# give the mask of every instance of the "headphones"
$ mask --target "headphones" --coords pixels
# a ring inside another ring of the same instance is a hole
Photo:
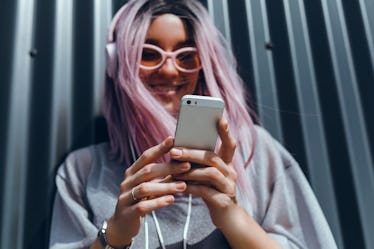
[[[108,38],[105,50],[106,50],[106,57],[107,61],[106,68],[106,72],[110,78],[115,79],[116,75],[117,67],[117,54],[116,56],[117,51],[116,47],[116,43],[114,39],[116,26],[126,6],[124,4],[117,12],[114,16],[109,27]]]

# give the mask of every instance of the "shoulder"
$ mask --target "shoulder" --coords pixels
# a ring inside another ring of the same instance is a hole
[[[286,150],[282,144],[278,141],[264,128],[255,124],[255,133],[256,137],[255,146],[254,156],[253,160],[255,164],[267,165],[275,167],[275,165],[282,168],[278,170],[285,170],[294,165],[297,165],[297,163],[291,154]]]
[[[255,200],[253,206],[255,218],[259,221],[262,221],[267,214],[272,203],[276,200],[281,200],[278,204],[283,206],[288,205],[286,200],[290,197],[286,192],[292,192],[297,188],[305,186],[307,183],[298,164],[287,150],[266,130],[263,127],[255,126],[255,133],[256,137],[255,142],[255,149],[252,161],[246,169],[247,179],[251,186],[253,198]]]
[[[57,172],[57,178],[61,178],[65,180],[76,181],[83,182],[87,177],[95,165],[100,162],[109,160],[109,143],[101,143],[99,144],[91,145],[71,152],[68,154],[65,160],[59,168]]]
[[[303,245],[312,248],[321,248],[321,245],[326,245],[322,248],[336,248],[331,232],[312,189],[307,179],[296,161],[288,151],[262,127],[255,126],[256,138],[256,145],[255,152],[252,163],[247,168],[250,183],[253,189],[255,201],[253,205],[255,218],[259,223],[271,236],[279,241],[286,248]]]

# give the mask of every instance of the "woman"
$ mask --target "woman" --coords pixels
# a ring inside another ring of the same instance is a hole
[[[333,237],[311,189],[296,162],[265,130],[253,124],[246,104],[242,82],[235,70],[234,59],[228,54],[221,37],[211,22],[205,9],[196,0],[132,0],[122,7],[113,20],[107,46],[108,58],[106,76],[106,90],[104,112],[108,127],[110,142],[82,149],[70,154],[56,176],[57,191],[52,222],[50,248],[258,248],[336,248]],[[216,152],[173,147],[173,137],[180,100],[186,94],[210,95],[222,98],[225,102],[225,114],[216,124],[220,139]],[[201,167],[190,167],[197,163]]]

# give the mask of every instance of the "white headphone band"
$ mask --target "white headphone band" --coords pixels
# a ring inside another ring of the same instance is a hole
[[[107,59],[106,66],[106,71],[109,77],[113,79],[115,78],[115,74],[117,69],[116,50],[116,46],[115,42],[111,42],[106,44],[106,61]]]

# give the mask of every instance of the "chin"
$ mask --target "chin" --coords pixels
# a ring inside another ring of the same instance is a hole
[[[174,116],[176,116],[178,112],[179,106],[179,104],[171,103],[163,103],[164,108],[171,114]]]
[[[162,99],[160,102],[161,104],[165,109],[166,110],[171,114],[174,116],[178,113],[180,100],[176,101],[164,101],[166,100],[162,101]]]
[[[167,96],[169,97],[161,96],[157,96],[156,94],[156,97],[164,108],[171,114],[175,116],[178,112],[179,108],[180,100],[182,96],[177,95],[175,96]]]

